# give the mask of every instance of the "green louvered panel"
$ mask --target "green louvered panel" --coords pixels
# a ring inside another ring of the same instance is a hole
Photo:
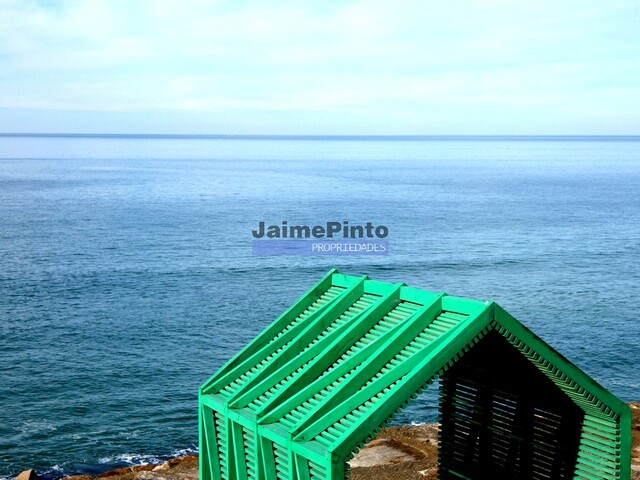
[[[392,372],[397,367],[421,350],[431,344],[445,333],[469,316],[455,312],[443,311],[419,333],[403,348],[397,353],[358,390],[362,390],[383,376]],[[338,442],[348,431],[352,423],[359,421],[362,417],[367,415],[369,410],[381,399],[392,390],[394,385],[403,378],[402,377],[389,384],[369,399],[320,433],[315,439],[319,443],[325,446],[329,446]]]
[[[274,442],[273,448],[277,480],[285,480],[290,479],[289,470],[289,454],[287,448],[280,445]]]
[[[412,315],[420,306],[416,304],[408,302],[401,302],[387,314],[383,317],[365,334],[358,340],[340,357],[334,361],[332,365],[328,368],[324,375],[329,375],[337,368],[344,363],[348,363],[355,354],[373,343],[377,340],[385,333],[392,329]],[[316,393],[287,414],[281,419],[281,423],[288,427],[292,427],[313,412],[314,407],[324,400],[329,393],[342,384],[358,365],[353,365],[352,369]]]
[[[325,292],[305,310],[302,314],[297,317],[272,339],[271,342],[272,343],[294,327],[305,320],[314,312],[336,299],[345,289],[344,287],[333,285]]]
[[[254,432],[244,426],[242,430],[244,451],[246,464],[245,465],[247,476],[247,480],[255,480],[257,476],[256,448]]]
[[[302,313],[299,315],[270,341],[270,345],[298,325],[303,323],[315,312],[333,301],[344,291],[344,287],[332,286],[325,292]],[[245,373],[241,374],[229,384],[222,387],[219,393],[228,397],[234,393],[253,377],[257,373],[272,362],[274,358],[286,348],[293,339],[275,350]]]
[[[310,480],[325,480],[327,472],[325,467],[314,462],[308,461],[309,467]]]
[[[554,365],[541,354],[533,350],[526,342],[507,330],[504,326],[497,325],[496,330],[500,333],[513,345],[517,348],[566,394],[578,405],[586,411],[599,415],[608,415],[614,417],[615,413],[608,407],[598,400],[588,391]]]
[[[330,334],[343,325],[351,321],[357,315],[361,313],[372,305],[375,301],[379,299],[379,296],[365,293],[341,315],[337,318],[299,353],[303,353],[315,345]],[[306,364],[297,369],[250,403],[249,406],[252,410],[256,410],[273,395],[296,377],[303,369]]]
[[[609,408],[604,405],[585,389],[579,385],[566,374],[552,364],[540,354],[532,350],[525,342],[509,332],[504,328],[497,329],[501,333],[550,379],[577,405],[585,412],[584,422],[575,473],[577,478],[594,479],[620,478],[621,459],[619,417]]]
[[[444,480],[462,477],[471,479],[498,478],[505,480],[517,480],[523,478],[534,480],[557,480],[573,478],[580,438],[579,431],[584,413],[560,391],[552,387],[552,382],[496,332],[490,332],[463,356],[443,375],[441,383],[440,476]]]
[[[226,418],[221,414],[215,411],[213,412],[214,420],[215,434],[219,458],[220,471],[222,476],[222,480],[230,480],[228,474],[228,459],[229,461],[228,452],[227,431]]]
[[[620,429],[617,423],[605,417],[594,415],[585,415],[582,428],[581,441],[576,469],[576,478],[590,479],[620,478],[620,458],[621,454],[620,443]]]

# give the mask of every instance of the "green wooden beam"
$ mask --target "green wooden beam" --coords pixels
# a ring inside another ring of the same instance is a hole
[[[326,449],[316,442],[290,442],[291,450],[295,453],[322,467],[325,466],[325,462],[327,454]]]
[[[201,473],[205,476],[199,477],[202,479],[216,480],[221,478],[219,459],[219,453],[217,445],[216,431],[213,416],[213,410],[201,404],[199,411],[201,419],[201,430],[202,436],[201,441],[204,441],[206,447],[204,452],[200,450],[200,461],[203,463]]]
[[[295,478],[299,480],[311,480],[310,477],[308,463],[307,459],[293,452],[294,463],[296,472],[295,473]]]
[[[257,435],[259,440],[259,456],[258,460],[262,468],[257,477],[262,480],[276,480],[277,478],[274,456],[273,443],[258,433]]]
[[[233,433],[233,427],[234,423],[229,416],[225,416],[223,420],[225,423],[225,430],[224,441],[227,447],[227,453],[226,458],[223,459],[227,470],[228,479],[234,479],[239,480],[236,467],[236,457],[237,447],[235,444],[235,437]]]
[[[333,363],[348,350],[382,318],[396,306],[400,299],[400,292],[403,284],[394,285],[389,285],[387,292],[368,309],[361,314],[362,318],[358,318],[345,325],[343,331],[328,345],[323,353],[319,354],[307,364],[302,372],[268,400],[256,413],[258,418],[266,416],[285,401],[289,400],[293,397],[297,397],[296,401],[281,412],[285,413],[309,398],[297,395],[309,387],[314,387],[322,389],[328,384],[326,379],[322,376]],[[330,383],[344,374],[340,373],[337,377],[333,375]],[[270,418],[266,421],[276,421]],[[344,368],[353,362],[349,362]]]
[[[289,361],[267,377],[263,376],[261,380],[249,390],[228,401],[231,408],[239,408],[244,407],[277,384],[303,367],[297,374],[295,379],[291,380],[274,395],[280,396],[299,390],[301,384],[300,377],[305,377],[305,383],[310,376],[316,378],[324,371],[327,362],[332,363],[358,339],[375,324],[380,317],[388,312],[398,301],[401,284],[395,286],[389,285],[387,296],[382,297],[326,336],[307,349],[309,342],[305,342],[301,345],[290,347],[301,352],[297,355],[288,357]],[[283,353],[282,358],[288,358]]]
[[[209,453],[208,458],[211,470],[211,474],[213,479],[223,478],[220,469],[220,453],[218,450],[218,446],[216,428],[213,417],[213,411],[203,406],[203,414],[207,445],[209,445],[208,451]]]
[[[496,307],[495,322],[503,326],[511,333],[524,342],[529,348],[538,353],[570,379],[577,383],[588,392],[618,415],[620,415],[629,408],[627,405],[612,394],[549,345],[498,305]]]
[[[263,347],[265,345],[286,326],[331,287],[333,275],[339,272],[333,267],[321,280],[304,294],[254,339],[243,348],[201,386],[201,390],[209,389],[208,387],[221,377],[227,374],[233,369],[252,355],[256,349]]]
[[[349,428],[328,450],[339,456],[345,456],[352,452],[354,448],[380,426],[399,408],[426,383],[434,378],[440,370],[446,367],[448,363],[462,354],[464,348],[486,329],[488,328],[493,318],[493,309],[494,305],[490,302],[482,312],[473,315],[438,338],[414,355],[417,359],[408,372],[405,367],[401,369],[402,376],[391,375],[399,380],[382,398],[375,403],[366,414],[353,423]],[[382,382],[373,389],[372,384],[364,389],[369,390],[367,400],[383,390],[386,382]],[[355,409],[363,403],[364,395],[351,402]]]
[[[199,479],[204,480],[213,480],[214,478],[212,470],[211,472],[210,463],[211,447],[209,446],[209,442],[206,435],[203,413],[204,406],[200,403],[198,411],[198,425],[199,429],[198,433],[199,439]]]
[[[204,393],[208,393],[218,391],[249,370],[269,355],[296,338],[300,333],[305,331],[309,324],[313,324],[316,319],[322,316],[337,303],[342,301],[353,291],[349,289],[345,289],[336,299],[322,306],[313,312],[302,322],[296,325],[278,338],[271,342],[266,344],[260,348],[249,353],[250,356],[223,375],[217,378],[211,383],[205,386],[202,390]],[[282,331],[281,328],[276,334]],[[289,321],[285,326],[290,323]]]
[[[239,408],[248,404],[253,398],[253,392],[260,391],[261,386],[268,390],[273,384],[269,385],[266,380],[274,374],[290,365],[311,342],[327,328],[360,298],[364,292],[364,282],[367,277],[361,277],[359,281],[346,290],[331,304],[312,320],[305,322],[305,328],[290,343],[286,344],[270,362],[270,363],[257,373],[233,394],[228,400],[230,408]]]
[[[625,409],[621,412],[619,424],[620,426],[620,450],[618,458],[620,458],[620,480],[630,479],[631,469],[632,439],[632,412],[629,406],[625,404]]]
[[[325,372],[320,378],[313,379],[311,375],[305,378],[300,378],[300,390],[281,402],[276,402],[272,405],[266,404],[256,411],[259,424],[268,424],[278,420],[287,413],[295,408],[367,360],[380,354],[382,345],[386,346],[410,327],[413,318],[417,319],[420,314],[420,309],[403,322],[396,325],[365,347],[353,354],[350,359],[331,369],[331,365],[327,366],[330,370]],[[308,380],[304,386],[303,380]]]
[[[354,399],[359,399],[363,396],[362,392],[371,390],[367,387],[362,388],[389,360],[415,338],[416,331],[421,331],[434,320],[441,310],[442,294],[435,297],[432,303],[424,306],[413,314],[404,324],[402,329],[397,332],[376,350],[371,357],[357,367],[352,375],[340,385],[331,391],[291,432],[295,439],[299,441],[306,441],[310,440],[351,410],[350,406],[354,403]],[[377,385],[381,382],[377,379],[373,384]],[[386,373],[381,379],[388,378]],[[393,369],[390,373],[397,369]]]
[[[246,461],[244,447],[244,441],[242,431],[242,426],[235,422],[230,422],[231,428],[231,436],[234,455],[233,455],[235,475],[231,475],[229,476],[235,480],[247,480]]]
[[[329,475],[327,480],[345,480],[345,465],[344,458],[339,457],[335,455],[330,455],[330,460]]]

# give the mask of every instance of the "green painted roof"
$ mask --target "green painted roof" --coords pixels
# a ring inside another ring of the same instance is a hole
[[[630,450],[630,411],[628,407],[567,360],[493,302],[484,302],[424,291],[401,284],[389,284],[362,277],[347,276],[332,270],[319,282],[224,366],[200,388],[201,479],[341,479],[348,475],[345,462],[420,391],[441,375],[490,331],[497,332],[542,372],[585,413],[576,478],[628,478],[626,456]]]

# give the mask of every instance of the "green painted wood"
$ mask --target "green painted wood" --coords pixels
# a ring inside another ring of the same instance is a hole
[[[293,454],[296,470],[296,475],[297,479],[302,480],[311,480],[309,472],[308,461],[307,459],[294,453]]]
[[[312,410],[304,420],[295,427],[292,433],[296,438],[303,441],[311,439],[366,400],[370,398],[369,392],[374,391],[376,387],[388,381],[392,383],[391,377],[398,375],[400,371],[410,369],[412,364],[418,361],[418,355],[387,373],[367,387],[363,387],[394,355],[413,339],[417,327],[430,323],[440,310],[440,297],[436,297],[432,304],[423,307],[411,320],[406,322],[405,326],[383,344],[378,346],[377,350],[364,362],[358,366],[350,379],[332,392],[316,409]]]
[[[271,340],[276,333],[280,331],[296,317],[325,291],[330,287],[333,277],[337,272],[337,269],[331,269],[321,280],[304,294],[271,324],[256,337],[253,341],[248,344],[237,354],[226,363],[211,377],[199,388],[205,390],[223,375],[227,374],[241,362],[246,360],[256,349],[262,347]]]
[[[233,398],[228,401],[233,408],[243,407],[276,384],[293,374],[304,366],[304,371],[300,372],[295,380],[291,381],[277,393],[274,397],[282,397],[293,392],[307,381],[310,376],[317,375],[327,356],[333,358],[339,356],[355,339],[360,337],[367,328],[378,318],[382,311],[392,306],[399,294],[400,285],[394,287],[390,285],[386,296],[380,297],[377,302],[362,311],[352,318],[350,323],[345,323],[337,328],[314,345],[292,358],[269,376],[265,381],[246,392],[236,400]],[[301,345],[295,345],[290,348],[301,349]]]
[[[246,462],[243,437],[242,432],[242,426],[234,422],[231,422],[231,440],[233,444],[235,477],[237,480],[248,480],[246,468]]]
[[[219,460],[219,454],[216,437],[215,426],[213,420],[213,411],[201,403],[199,411],[201,422],[200,432],[201,436],[201,444],[204,442],[203,448],[206,454],[203,456],[204,462],[201,462],[200,478],[204,480],[220,478],[221,476]]]
[[[348,455],[367,435],[362,435],[367,431],[380,427],[390,416],[419,390],[427,382],[435,378],[439,371],[455,358],[464,347],[481,333],[488,325],[491,320],[493,309],[493,304],[489,304],[484,311],[471,317],[457,327],[447,332],[434,344],[425,346],[423,350],[418,354],[413,362],[407,362],[407,366],[401,369],[402,376],[394,375],[390,380],[399,379],[398,383],[391,389],[369,410],[368,415],[362,417],[351,425],[348,431],[328,450],[341,455]],[[377,386],[375,381],[368,388],[370,392],[369,399],[385,389],[379,386],[389,382],[381,382]],[[362,396],[352,403],[357,407],[363,403]]]
[[[346,462],[353,452],[375,436],[380,427],[436,377],[446,371],[491,332],[505,337],[506,345],[550,379],[557,395],[565,395],[584,414],[576,459],[575,478],[628,480],[630,472],[631,436],[631,413],[628,407],[494,303],[427,292],[408,286],[343,275],[333,269],[215,374],[199,389],[200,478],[206,480],[346,480]],[[557,460],[543,466],[547,478],[555,478],[563,468]],[[524,445],[546,456],[550,447],[540,442]],[[535,410],[535,404],[517,414],[525,419]],[[467,478],[453,472],[441,472],[441,478]],[[508,456],[518,455],[512,442]],[[443,452],[451,452],[452,445],[442,444]],[[543,425],[553,428],[553,418]],[[492,390],[501,396],[509,393]],[[476,429],[477,433],[491,430]]]
[[[497,305],[496,310],[495,321],[503,325],[511,332],[516,335],[534,351],[544,352],[545,359],[557,368],[561,369],[566,376],[578,384],[605,405],[612,409],[616,414],[620,415],[629,408],[626,404],[612,394],[585,373],[579,368],[550,346],[534,333]]]
[[[619,424],[620,432],[620,451],[615,453],[621,459],[620,464],[620,479],[626,479],[630,478],[631,472],[632,437],[632,413],[630,408],[625,404],[626,408],[621,412]]]
[[[324,305],[310,314],[306,320],[298,324],[280,336],[267,343],[265,339],[261,339],[261,342],[255,346],[258,350],[249,349],[246,355],[246,359],[240,362],[223,375],[219,376],[202,388],[203,393],[209,393],[220,390],[225,385],[227,385],[240,375],[247,372],[262,359],[268,355],[278,351],[281,347],[285,347],[290,342],[297,338],[301,333],[306,331],[310,323],[314,324],[315,319],[323,317],[327,310],[335,307],[335,303],[333,302]],[[338,298],[338,302],[342,302],[345,298],[354,293],[351,289],[345,289]],[[291,319],[287,318],[283,324],[288,325],[295,317],[293,315]],[[275,329],[279,332],[283,329]],[[311,298],[316,298],[314,294]]]
[[[232,420],[228,416],[224,419],[225,425],[224,435],[222,438],[226,447],[226,456],[222,459],[223,463],[223,468],[226,467],[228,478],[230,480],[239,480],[239,474],[237,471],[237,463],[236,458],[238,451],[238,447],[235,441],[234,424]]]
[[[200,449],[203,451],[199,464],[199,479],[206,480],[211,480],[216,477],[212,471],[210,457],[212,456],[215,448],[215,452],[217,452],[217,447],[213,447],[210,445],[210,441],[207,437],[208,431],[203,419],[203,411],[205,408],[201,403],[198,410],[199,440]],[[220,478],[219,472],[216,478]],[[215,438],[213,440],[215,446]]]
[[[296,335],[295,339],[283,347],[275,358],[268,365],[255,375],[230,397],[228,401],[231,408],[243,407],[258,394],[262,393],[283,378],[279,378],[278,373],[288,372],[286,367],[300,357],[299,353],[336,319],[345,312],[364,292],[364,282],[367,277],[361,277],[357,282],[343,292],[340,299],[318,313],[315,317],[305,323],[306,328]]]
[[[375,357],[379,352],[381,345],[387,345],[408,329],[410,328],[411,319],[407,319],[404,324],[399,324],[389,330],[364,348],[359,349],[350,359],[331,371],[314,380],[308,377],[304,379],[309,381],[305,387],[299,390],[293,390],[295,393],[279,404],[269,405],[265,405],[262,410],[258,410],[256,413],[259,418],[259,423],[264,424],[274,422],[281,418],[286,413],[303,403],[315,394],[337,381],[356,367],[368,359]],[[328,367],[325,363],[324,368]]]
[[[257,411],[258,417],[264,416],[265,412],[271,411],[284,400],[299,392],[305,386],[311,385],[326,369],[327,362],[339,357],[371,328],[372,324],[392,309],[400,299],[400,290],[402,283],[389,288],[385,295],[367,309],[359,314],[349,323],[343,325],[341,329],[336,330],[333,335],[327,337],[305,356],[301,355],[292,363],[296,367],[306,364],[303,371],[292,381],[276,394]]]

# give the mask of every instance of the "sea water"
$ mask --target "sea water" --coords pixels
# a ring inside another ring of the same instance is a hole
[[[46,477],[99,472],[123,465],[161,460],[197,449],[197,387],[332,267],[347,273],[485,300],[493,299],[624,401],[640,399],[640,138],[546,137],[527,138],[419,137],[406,138],[122,137],[0,137],[0,477],[12,476],[29,467]],[[388,256],[252,256],[251,233],[262,222],[319,225],[331,221],[387,226]],[[406,424],[437,419],[436,396],[432,393],[416,400],[394,421]]]

